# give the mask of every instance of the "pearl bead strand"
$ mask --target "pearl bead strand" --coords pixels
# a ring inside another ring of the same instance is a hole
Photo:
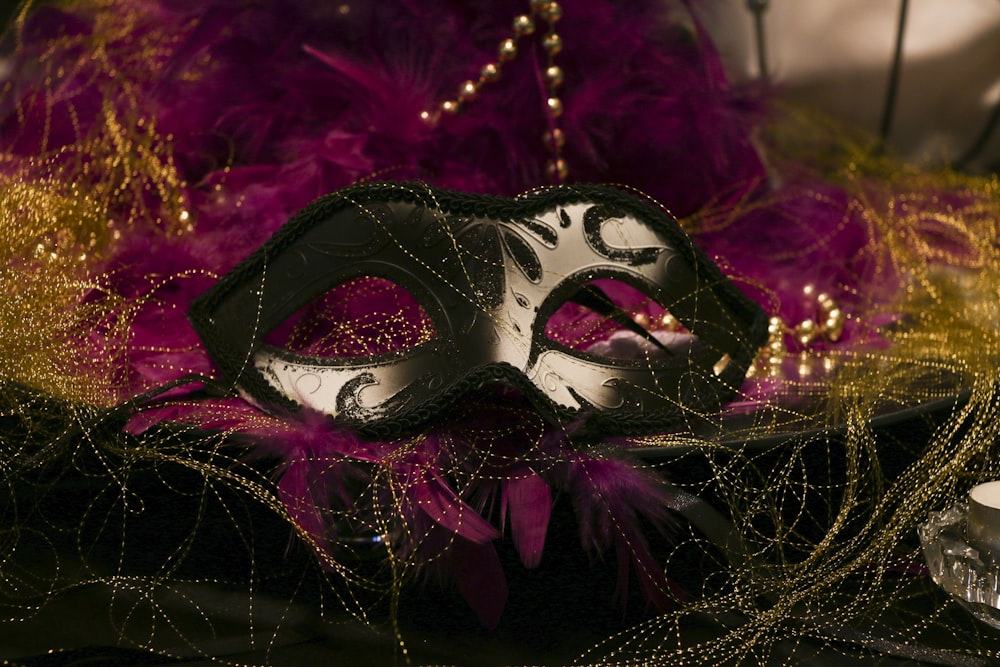
[[[556,2],[545,0],[531,0],[530,14],[517,15],[512,22],[512,37],[505,38],[498,46],[496,60],[487,63],[481,67],[478,79],[465,81],[459,88],[455,96],[441,101],[434,110],[425,110],[420,113],[421,120],[434,127],[444,116],[455,115],[478,98],[482,87],[499,82],[505,64],[515,60],[523,50],[519,43],[522,39],[538,33],[538,22],[546,25],[546,30],[540,41],[541,46],[546,55],[545,67],[542,74],[546,90],[544,108],[547,124],[542,140],[550,155],[546,168],[546,174],[550,182],[557,184],[564,182],[568,178],[569,169],[563,154],[566,139],[559,122],[565,110],[559,93],[565,78],[563,71],[556,62],[556,58],[563,48],[563,39],[555,29],[563,14],[562,7]]]

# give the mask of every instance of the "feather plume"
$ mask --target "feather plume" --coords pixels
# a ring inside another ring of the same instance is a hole
[[[4,150],[22,154],[55,153],[109,133],[109,117],[127,133],[151,126],[170,143],[152,161],[177,173],[167,187],[110,202],[110,217],[120,219],[134,200],[147,203],[96,268],[130,304],[118,314],[130,330],[126,341],[91,341],[95,347],[122,350],[121,400],[188,374],[215,372],[184,316],[193,298],[272,235],[293,213],[314,198],[369,176],[414,178],[454,189],[512,195],[543,184],[549,152],[541,138],[547,126],[541,52],[525,43],[522,57],[504,66],[502,81],[487,87],[460,113],[429,124],[420,119],[493,60],[518,6],[482,1],[429,3],[414,0],[338,5],[301,0],[270,2],[140,0],[117,12],[113,3],[80,3],[71,10],[40,7],[25,27],[12,91],[0,109],[0,136]],[[568,491],[581,524],[581,542],[596,555],[614,547],[620,571],[618,595],[623,596],[631,567],[652,603],[665,606],[669,585],[642,532],[669,529],[669,496],[654,474],[624,459],[590,456],[570,445],[562,431],[541,423],[525,401],[510,391],[485,389],[484,399],[443,417],[428,432],[390,441],[367,441],[316,414],[269,415],[239,399],[177,400],[143,410],[128,426],[137,434],[163,419],[232,434],[254,455],[278,457],[277,490],[299,530],[322,552],[337,539],[338,514],[349,513],[368,530],[385,531],[393,548],[428,571],[450,566],[451,578],[485,626],[498,624],[508,589],[493,543],[507,523],[524,567],[541,562],[554,492]],[[802,275],[831,288],[870,277],[857,251],[870,241],[870,230],[849,211],[843,191],[801,183],[777,196],[753,137],[766,105],[761,98],[727,84],[716,52],[682,6],[654,0],[582,0],[569,4],[561,21],[565,150],[572,180],[621,183],[644,191],[686,219],[710,255],[721,255],[750,291],[765,284],[781,303],[771,309],[798,318]],[[360,305],[396,315],[405,331],[392,345],[404,346],[428,332],[418,306],[372,282],[336,290],[285,327],[273,332],[269,342],[330,354],[373,353],[337,335],[344,318],[361,321]],[[66,47],[51,57],[67,66],[54,82],[55,101],[36,58],[59,35]],[[569,309],[551,325],[569,328],[593,315]],[[104,44],[102,60],[91,58],[91,43]],[[491,509],[499,496],[499,529]],[[172,231],[156,221],[174,218]],[[83,85],[112,80],[116,86]]]

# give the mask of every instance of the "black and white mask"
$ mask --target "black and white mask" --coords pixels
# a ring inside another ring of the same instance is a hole
[[[353,186],[318,199],[290,220],[276,235],[192,305],[190,316],[209,353],[227,378],[258,406],[307,406],[366,431],[384,434],[416,427],[485,382],[502,381],[519,388],[545,417],[556,423],[593,419],[624,434],[653,430],[683,419],[687,411],[715,410],[739,387],[756,352],[766,338],[766,317],[759,307],[742,295],[696,247],[667,213],[650,202],[607,186],[559,186],[505,199],[438,190],[422,184],[380,183]],[[265,345],[264,336],[335,285],[364,276],[387,279],[408,291],[420,304],[434,325],[435,337],[406,349],[364,357],[317,357]],[[569,348],[545,336],[546,322],[567,300],[612,312],[614,307],[593,281],[612,279],[629,285],[673,315],[690,333],[680,345],[663,344],[648,334],[658,353],[631,360]]]

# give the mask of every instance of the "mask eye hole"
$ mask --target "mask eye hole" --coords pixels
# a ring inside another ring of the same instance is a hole
[[[432,320],[410,292],[390,280],[379,277],[363,276],[338,284],[298,311],[263,338],[266,344],[302,355],[329,358],[363,357],[387,354],[408,349],[429,341],[436,336]]]
[[[595,356],[616,359],[666,359],[689,354],[698,344],[698,339],[685,328],[664,306],[631,285],[614,279],[602,279],[588,282],[568,298],[549,319],[545,327],[546,337],[559,345]]]

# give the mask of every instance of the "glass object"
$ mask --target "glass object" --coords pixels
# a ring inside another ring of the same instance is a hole
[[[943,511],[929,513],[927,522],[917,527],[925,558],[933,581],[954,597],[977,619],[1000,630],[1000,568],[988,551],[979,548],[970,542],[967,532],[969,505],[967,501],[962,501]]]

